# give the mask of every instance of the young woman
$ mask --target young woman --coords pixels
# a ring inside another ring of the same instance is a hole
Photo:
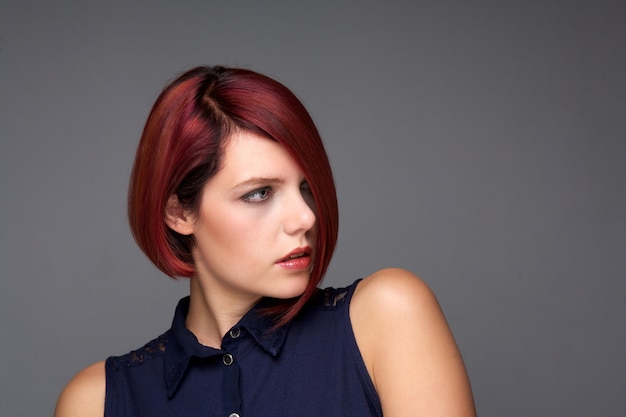
[[[189,416],[251,417],[310,416],[475,416],[473,399],[463,362],[436,299],[426,285],[410,272],[398,269],[383,269],[343,289],[318,289],[335,247],[338,227],[337,203],[331,169],[319,134],[305,108],[285,86],[265,76],[242,68],[200,67],[188,71],[165,88],[150,113],[136,155],[129,189],[129,218],[135,240],[155,265],[170,277],[189,277],[190,295],[179,302],[171,329],[136,351],[95,364],[80,372],[66,387],[57,403],[56,416]]]

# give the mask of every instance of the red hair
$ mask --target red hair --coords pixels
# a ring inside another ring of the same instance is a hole
[[[220,170],[225,143],[235,129],[243,129],[277,141],[287,150],[302,170],[314,197],[317,220],[317,240],[316,257],[308,286],[302,295],[272,311],[280,316],[279,324],[283,324],[293,318],[314,293],[325,273],[335,248],[338,229],[338,211],[335,188],[330,164],[319,134],[310,116],[302,104],[288,88],[267,76],[245,69],[218,67],[198,67],[184,73],[165,88],[156,101],[147,120],[136,154],[129,187],[128,208],[130,226],[137,244],[157,267],[170,277],[194,277],[196,273],[192,253],[195,242],[192,236],[183,236],[170,229],[165,222],[166,204],[170,196],[175,194],[186,209],[197,210],[201,191],[205,183]]]

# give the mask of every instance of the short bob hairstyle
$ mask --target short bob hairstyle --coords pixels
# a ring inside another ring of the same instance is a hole
[[[245,130],[276,141],[284,147],[298,164],[310,186],[315,201],[317,236],[316,258],[309,283],[302,295],[280,307],[278,312],[281,324],[293,318],[314,292],[324,275],[334,251],[338,230],[338,211],[335,186],[329,161],[317,129],[303,105],[288,88],[267,76],[245,69],[216,66],[194,68],[182,74],[165,88],[156,101],[148,117],[136,154],[129,185],[128,212],[131,230],[138,245],[155,265],[170,277],[194,277],[196,272],[192,252],[195,242],[193,236],[182,236],[166,226],[166,203],[174,193],[186,210],[197,211],[202,189],[206,182],[220,170],[225,143],[235,130]]]

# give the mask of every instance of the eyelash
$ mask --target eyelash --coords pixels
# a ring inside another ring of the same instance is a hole
[[[253,191],[243,196],[242,199],[245,203],[258,204],[262,203],[268,199],[274,193],[271,187],[267,186]],[[260,194],[263,193],[265,194],[259,198],[255,198],[255,196]]]
[[[244,202],[252,204],[260,204],[264,202],[270,198],[273,194],[273,190],[271,186],[267,186],[255,190],[243,196],[242,199]],[[305,181],[303,181],[300,186],[301,193],[310,195],[312,193],[309,184]],[[256,197],[261,194],[263,195]]]

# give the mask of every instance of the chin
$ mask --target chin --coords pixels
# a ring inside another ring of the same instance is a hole
[[[291,277],[277,285],[271,292],[268,296],[273,298],[284,299],[296,298],[302,295],[306,289],[310,279],[310,274],[305,277]]]

